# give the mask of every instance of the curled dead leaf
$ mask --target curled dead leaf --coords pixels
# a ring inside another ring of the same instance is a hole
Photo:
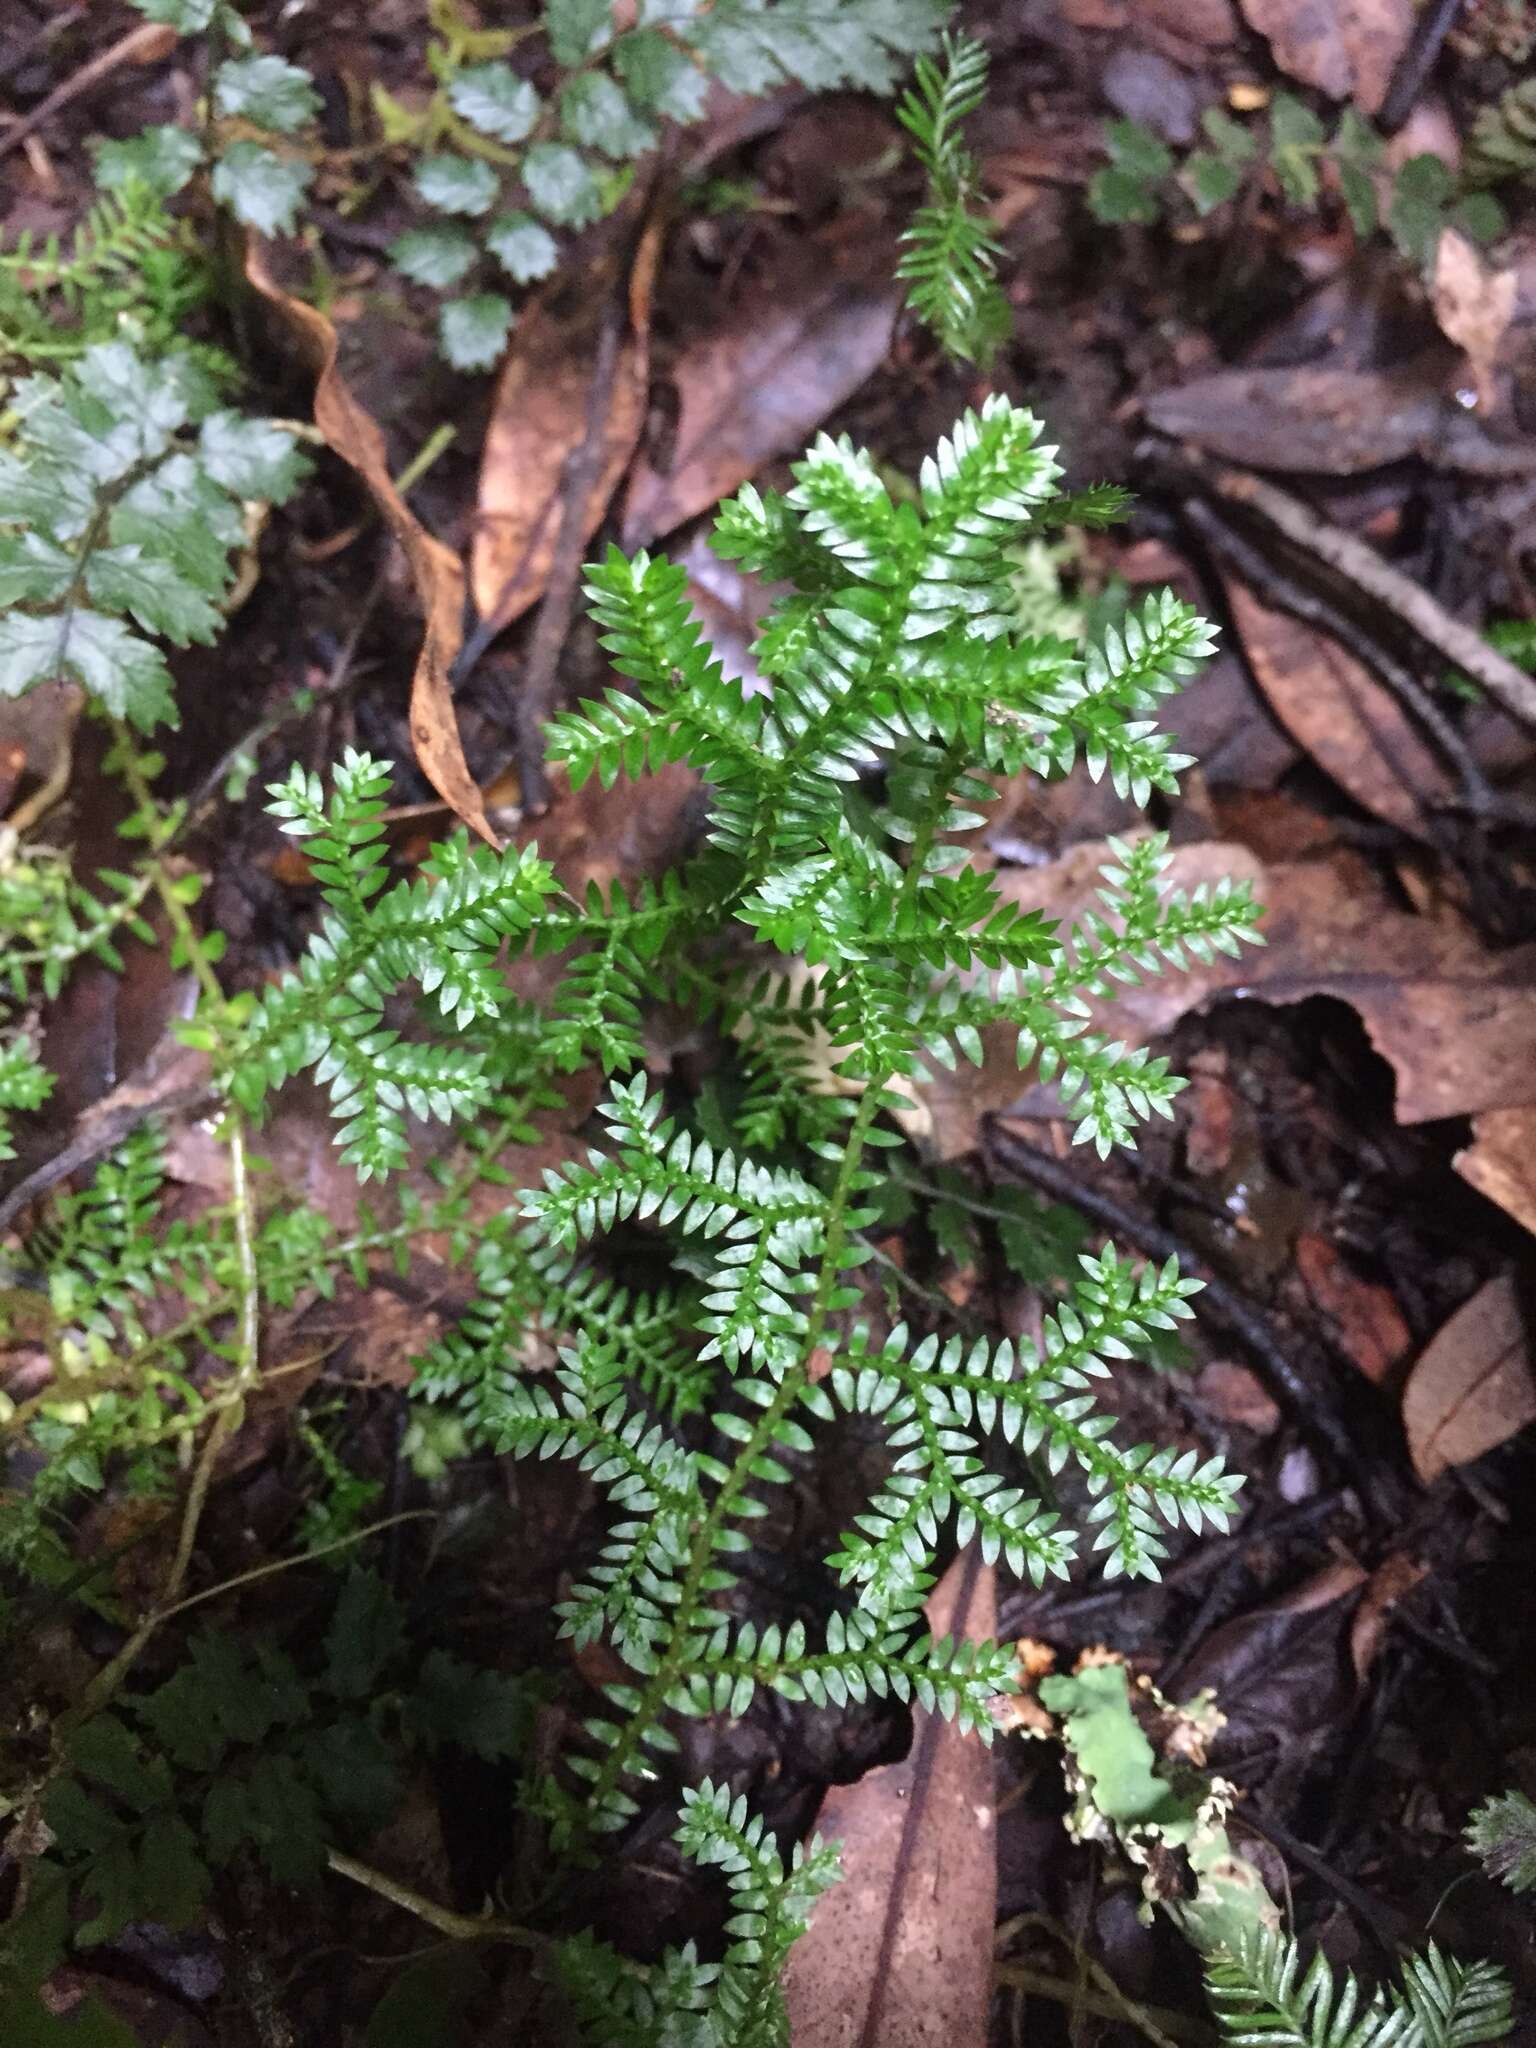
[[[1378,1386],[1391,1381],[1412,1347],[1411,1335],[1391,1290],[1354,1272],[1327,1238],[1306,1232],[1295,1241],[1297,1270],[1315,1305],[1331,1325],[1337,1343],[1364,1376]]]
[[[1513,1276],[1503,1274],[1487,1282],[1432,1338],[1411,1371],[1403,1396],[1403,1419],[1410,1455],[1419,1477],[1428,1485],[1450,1467],[1466,1464],[1502,1443],[1536,1419],[1536,1381],[1524,1308]]]
[[[314,421],[328,446],[357,472],[408,561],[423,610],[425,631],[412,685],[409,728],[416,757],[429,782],[451,809],[489,845],[499,845],[463,753],[449,678],[462,641],[465,579],[458,555],[427,532],[393,484],[383,433],[339,373],[337,329],[322,313],[284,292],[272,277],[263,245],[252,237],[246,260],[246,277],[267,302],[315,376]]]
[[[1350,1653],[1357,1679],[1363,1684],[1384,1640],[1388,1623],[1394,1608],[1426,1577],[1428,1567],[1404,1552],[1394,1552],[1373,1572],[1352,1620],[1350,1634]]]

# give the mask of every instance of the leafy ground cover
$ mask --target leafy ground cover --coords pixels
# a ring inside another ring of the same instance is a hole
[[[1536,289],[1527,9],[1125,3],[676,7],[42,7],[20,0],[0,33],[0,1271],[0,2009],[9,2040],[230,2042],[915,2040],[1337,2038],[1355,1974],[1363,2042],[1497,2039],[1532,2006],[1533,1373],[1527,1280],[1535,1219]],[[1206,2003],[1195,1933],[1234,1909]]]

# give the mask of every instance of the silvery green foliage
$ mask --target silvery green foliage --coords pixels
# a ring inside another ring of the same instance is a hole
[[[643,0],[622,28],[607,0],[547,0],[542,21],[544,46],[561,74],[546,96],[517,67],[526,44],[514,31],[473,27],[449,11],[439,16],[433,63],[443,85],[431,108],[419,116],[380,94],[388,135],[419,150],[413,187],[429,216],[400,235],[392,252],[403,275],[436,292],[463,291],[439,308],[439,337],[446,359],[463,371],[489,368],[502,352],[516,312],[507,286],[525,286],[555,269],[560,240],[608,213],[629,187],[635,164],[656,148],[667,126],[699,121],[712,83],[737,93],[760,94],[794,83],[815,92],[851,88],[890,94],[909,60],[934,42],[950,0]]]
[[[693,617],[680,568],[614,551],[588,572],[592,610],[623,686],[554,720],[548,746],[580,785],[687,761],[709,794],[704,844],[661,881],[568,896],[533,851],[438,850],[436,882],[381,883],[383,769],[349,757],[330,797],[298,771],[276,791],[278,818],[305,837],[328,910],[302,966],[258,1005],[237,1084],[249,1101],[303,1064],[333,1087],[350,1155],[372,1171],[399,1164],[409,1140],[403,1113],[462,1115],[494,1095],[498,1077],[601,1065],[613,1076],[596,1145],[509,1198],[482,1227],[470,1313],[418,1366],[418,1391],[497,1453],[572,1461],[606,1493],[614,1517],[598,1556],[576,1575],[559,1620],[578,1645],[603,1637],[625,1661],[561,1780],[536,1794],[558,1842],[621,1828],[637,1810],[639,1781],[678,1749],[677,1718],[744,1711],[763,1692],[834,1707],[870,1697],[915,1701],[987,1733],[990,1699],[1011,1682],[1003,1647],[933,1638],[922,1613],[942,1542],[957,1539],[1039,1583],[1087,1548],[1111,1573],[1156,1574],[1170,1525],[1225,1527],[1238,1480],[1195,1452],[1120,1445],[1100,1396],[1115,1361],[1145,1353],[1189,1311],[1190,1281],[1103,1250],[1081,1259],[1034,1344],[869,1329],[855,1275],[878,1215],[878,1154],[926,1073],[1011,1032],[1020,1064],[1056,1083],[1084,1139],[1104,1149],[1170,1106],[1180,1084],[1163,1062],[1092,1028],[1118,987],[1256,939],[1254,906],[1241,886],[1168,890],[1163,840],[1143,835],[1114,850],[1097,906],[1065,932],[1006,898],[967,842],[1004,777],[1086,766],[1136,797],[1175,788],[1183,764],[1153,714],[1211,646],[1210,628],[1172,595],[1153,596],[1088,649],[1020,632],[1012,581],[1018,544],[1061,514],[1056,465],[1031,416],[1000,397],[964,417],[923,466],[917,503],[896,503],[867,454],[823,436],[780,497],[747,487],[719,513],[715,548],[787,588],[755,650],[771,695],[727,681]],[[829,1562],[849,1593],[818,1622],[750,1622],[725,1601],[758,1516],[841,1409],[885,1430],[891,1467]],[[685,1951],[647,1973],[586,1941],[567,1956],[597,2040],[777,2040],[775,2006],[759,1998],[761,2032],[715,2032],[726,1980]],[[644,1017],[656,1000],[720,1020],[747,1071],[738,1142],[679,1122],[647,1077]],[[765,1844],[720,1796],[691,1807],[685,1833],[745,1877]],[[532,1016],[509,995],[499,950],[507,940],[563,960],[549,1000]],[[640,1294],[603,1273],[603,1241],[642,1229],[663,1280]],[[416,1044],[385,1021],[395,990],[413,982],[458,1035]],[[1088,1497],[1074,1525],[1047,1496],[1070,1464]],[[522,1371],[531,1344],[559,1349],[555,1371]]]
[[[981,208],[977,165],[963,138],[963,124],[985,98],[989,61],[985,47],[966,36],[944,36],[942,66],[926,56],[918,59],[914,84],[896,110],[927,176],[927,198],[902,236],[905,247],[897,273],[908,282],[908,306],[951,356],[987,362],[1011,329],[1011,310],[996,281],[996,260],[1001,248]]]
[[[300,139],[321,108],[310,74],[277,55],[256,52],[245,18],[229,0],[133,0],[140,13],[185,35],[208,36],[215,58],[209,80],[212,119],[205,133],[212,149],[205,159],[204,139],[172,124],[153,125],[132,138],[98,145],[98,181],[116,187],[130,180],[141,182],[164,200],[179,192],[206,163],[213,195],[240,222],[263,234],[291,231],[315,173]]]
[[[10,395],[17,430],[0,459],[0,696],[18,696],[47,679],[73,677],[109,712],[146,731],[177,722],[172,683],[160,642],[180,647],[217,638],[236,553],[246,540],[242,501],[283,502],[306,467],[286,428],[227,409],[194,357],[181,352],[146,362],[124,341],[91,345],[58,376],[39,374],[20,380]]]

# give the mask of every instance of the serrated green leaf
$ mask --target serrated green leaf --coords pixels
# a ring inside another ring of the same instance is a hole
[[[60,674],[60,623],[54,618],[34,616],[17,610],[0,615],[0,698],[20,696],[38,684]]]
[[[130,613],[144,629],[183,647],[195,642],[208,644],[217,638],[223,616],[202,590],[185,578],[170,562],[145,554],[139,546],[128,544],[94,551],[85,564],[85,591],[92,603],[109,611]]]
[[[1171,173],[1174,163],[1173,154],[1157,134],[1143,123],[1127,119],[1118,119],[1109,123],[1106,129],[1105,140],[1113,164],[1144,182],[1154,183]]]
[[[1388,212],[1388,226],[1395,243],[1406,259],[1424,266],[1432,259],[1446,216],[1446,210],[1454,194],[1454,178],[1447,164],[1436,154],[1425,152],[1408,159],[1397,172]]]
[[[391,259],[404,275],[416,282],[440,290],[450,288],[461,280],[473,266],[479,254],[478,244],[466,230],[445,222],[407,230],[390,247]]]
[[[369,2018],[364,2033],[364,2048],[420,2048],[429,2040],[435,2048],[465,2048],[469,2037],[469,2010],[486,1987],[484,1964],[461,1943],[455,1950],[423,1956],[397,1974]]]
[[[75,556],[39,531],[31,530],[17,534],[0,534],[0,609],[27,602],[47,603],[63,597],[75,575]]]
[[[1213,152],[1195,151],[1185,161],[1179,181],[1194,203],[1197,213],[1203,217],[1231,199],[1239,190],[1242,180],[1241,170],[1237,164]]]
[[[267,421],[226,410],[215,413],[203,422],[199,438],[199,456],[204,472],[238,499],[281,505],[290,497],[309,468],[292,431]]]
[[[200,139],[187,129],[169,123],[147,127],[128,139],[97,138],[92,141],[96,182],[104,190],[122,190],[136,183],[162,200],[181,192],[203,160]]]
[[[1250,129],[1237,121],[1219,104],[1205,109],[1201,117],[1201,125],[1215,152],[1226,162],[1240,166],[1253,160],[1257,154],[1257,141]]]
[[[190,1926],[207,1900],[210,1876],[193,1832],[178,1813],[166,1810],[151,1817],[139,1845],[134,1918],[154,1921],[174,1930]]]
[[[556,225],[579,228],[598,218],[602,210],[601,193],[587,163],[576,150],[562,143],[541,143],[527,152],[522,169],[523,182],[531,204]]]
[[[75,674],[86,690],[109,710],[147,734],[161,724],[178,724],[171,677],[161,654],[153,645],[131,632],[121,621],[84,608],[70,611],[61,634],[55,629],[59,653],[56,670]],[[3,641],[0,637],[0,666],[3,670]],[[0,619],[0,636],[6,623]]]
[[[559,258],[559,246],[546,228],[527,213],[518,212],[499,216],[486,234],[487,248],[506,272],[518,283],[529,283],[547,276],[556,268]]]
[[[1459,197],[1450,209],[1449,221],[1475,241],[1485,244],[1497,239],[1508,230],[1509,220],[1504,208],[1491,192],[1470,192]]]
[[[400,1802],[401,1782],[393,1757],[378,1731],[367,1720],[353,1717],[302,1735],[298,1758],[307,1779],[321,1795],[324,1805],[356,1829],[374,1829],[384,1824]]]
[[[455,368],[468,373],[492,368],[504,350],[514,314],[510,302],[497,294],[489,293],[446,302],[439,311],[439,335],[445,359]]]
[[[571,142],[591,148],[618,162],[638,157],[656,144],[656,127],[636,113],[619,84],[605,72],[587,72],[569,80],[562,91],[560,105],[562,131]]]
[[[340,1700],[365,1696],[375,1685],[386,1665],[400,1651],[405,1635],[405,1618],[387,1585],[372,1571],[355,1571],[345,1579],[326,1638],[325,1688]]]
[[[613,52],[613,64],[635,106],[686,123],[697,121],[702,114],[708,91],[708,78],[690,56],[658,29],[632,31],[618,40]]]
[[[306,1781],[293,1758],[283,1755],[258,1755],[246,1780],[241,1816],[247,1838],[278,1883],[308,1885],[324,1872],[327,1846],[324,1818],[316,1788]]]
[[[1381,138],[1352,105],[1343,111],[1331,147],[1336,158],[1369,167],[1377,165],[1384,157],[1384,144]]]
[[[1132,224],[1155,224],[1161,215],[1162,205],[1157,191],[1140,175],[1116,165],[1108,165],[1096,172],[1088,186],[1086,196],[1089,208],[1096,219],[1107,225]]]
[[[1314,204],[1320,187],[1317,160],[1325,143],[1325,132],[1322,123],[1305,102],[1288,93],[1277,93],[1270,108],[1271,140],[1270,161],[1285,197],[1299,207]]]
[[[136,1847],[131,1837],[125,1832],[112,1841],[90,1865],[85,1891],[97,1909],[78,1926],[75,1939],[79,1946],[88,1949],[113,1939],[138,1917],[144,1889]]]
[[[301,159],[282,157],[256,142],[239,141],[229,145],[214,168],[211,181],[213,193],[243,223],[269,235],[290,230],[313,177],[313,168]]]
[[[319,112],[321,103],[308,73],[275,55],[254,55],[224,61],[214,74],[214,100],[218,113],[227,118],[241,118],[259,127],[282,133],[296,132]]]
[[[518,1756],[532,1734],[533,1710],[529,1695],[516,1678],[466,1664],[438,1649],[425,1658],[403,1707],[406,1730],[432,1749],[453,1744],[491,1762]]]
[[[503,61],[467,66],[456,75],[448,89],[448,98],[455,112],[480,133],[503,143],[514,144],[524,139],[534,128],[542,106],[537,90]]]
[[[481,159],[467,157],[449,152],[440,152],[424,159],[418,166],[414,181],[419,196],[428,204],[444,212],[469,217],[484,215],[494,205],[500,189],[500,180],[493,166]]]
[[[612,35],[612,0],[546,0],[544,19],[552,56],[563,69],[574,68],[605,43]]]
[[[1346,209],[1356,234],[1363,239],[1373,233],[1379,224],[1379,211],[1375,183],[1370,171],[1354,159],[1340,159],[1338,166],[1340,188]]]
[[[147,1758],[132,1731],[116,1714],[103,1712],[88,1720],[72,1737],[69,1754],[72,1768],[95,1784],[104,1786],[138,1812],[145,1812],[164,1802],[169,1793],[169,1775],[162,1763]]]
[[[189,455],[177,453],[132,487],[112,510],[108,536],[113,543],[137,543],[175,563],[190,580],[211,593],[222,594],[229,577],[229,553],[244,542],[244,528],[238,507]]]
[[[88,1792],[76,1777],[68,1776],[54,1780],[43,1796],[43,1813],[60,1849],[71,1858],[98,1856],[125,1832],[127,1823],[102,1800]]]

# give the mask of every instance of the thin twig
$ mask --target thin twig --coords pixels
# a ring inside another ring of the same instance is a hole
[[[1170,464],[1201,490],[1252,511],[1304,553],[1329,568],[1387,610],[1458,669],[1474,679],[1511,718],[1536,730],[1536,680],[1491,646],[1474,628],[1453,617],[1427,590],[1385,561],[1372,546],[1322,518],[1312,507],[1256,475],[1215,462],[1185,442],[1180,444]],[[1170,467],[1169,451],[1157,450],[1153,458]]]
[[[1392,72],[1385,95],[1376,118],[1376,125],[1385,135],[1392,135],[1403,125],[1414,108],[1437,61],[1448,32],[1462,6],[1462,0],[1427,0],[1415,17],[1410,36]]]
[[[234,1372],[228,1385],[220,1390],[223,1402],[204,1441],[192,1478],[172,1566],[162,1595],[168,1608],[176,1605],[184,1587],[213,1474],[222,1450],[244,1419],[246,1397],[259,1381],[259,1296],[254,1244],[254,1211],[250,1188],[244,1123],[232,1110],[226,1117],[231,1174],[237,1281],[237,1329]]]
[[[97,1672],[73,1707],[54,1724],[55,1754],[62,1754],[67,1736],[109,1705],[153,1636],[172,1618],[254,1582],[308,1564],[362,1542],[406,1519],[433,1519],[431,1510],[415,1510],[360,1528],[317,1548],[254,1568],[156,1610],[144,1618],[112,1659]]]
[[[517,757],[524,815],[539,816],[549,808],[551,793],[544,767],[542,732],[553,705],[556,671],[570,633],[592,493],[601,473],[626,317],[625,281],[621,278],[609,295],[602,314],[586,404],[582,439],[567,459],[560,484],[561,513],[544,593],[530,643],[517,704]]]
[[[167,56],[179,40],[178,32],[167,23],[141,22],[103,51],[91,58],[27,114],[14,120],[0,135],[0,159],[7,155],[69,104],[124,63],[149,64]]]
[[[307,1565],[413,1521],[437,1519],[432,1509],[414,1509],[395,1514],[364,1526],[309,1550],[255,1567],[184,1598],[157,1615],[157,1626],[200,1605],[226,1596],[233,1591],[293,1569]]]
[[[1182,1271],[1203,1281],[1202,1301],[1244,1341],[1275,1396],[1302,1433],[1320,1442],[1347,1471],[1360,1465],[1359,1453],[1320,1390],[1312,1386],[1282,1349],[1257,1305],[1217,1275],[1177,1236],[1080,1181],[1077,1176],[1030,1145],[994,1115],[982,1121],[982,1140],[991,1157],[1008,1171],[1078,1209],[1150,1257],[1175,1260]]]
[[[1212,2030],[1177,2012],[1140,2003],[1116,1987],[1111,1991],[1095,1990],[1079,1979],[1061,1978],[1018,1962],[999,1962],[994,1965],[994,1979],[999,1984],[1079,2010],[1099,2018],[1132,2025],[1158,2048],[1170,2048],[1173,2043],[1199,2044],[1201,2048],[1216,2041]]]
[[[493,1915],[469,1915],[452,1910],[407,1887],[390,1876],[339,1851],[327,1851],[329,1869],[408,1912],[455,1941],[492,1941],[540,1951],[548,1946],[548,1938],[535,1931]]]
[[[1283,573],[1200,499],[1189,499],[1181,509],[1186,520],[1253,590],[1259,599],[1327,635],[1381,680],[1443,755],[1461,781],[1461,806],[1478,819],[1499,818],[1526,825],[1536,824],[1536,806],[1503,797],[1491,787],[1463,737],[1423,683],[1338,608]]]

